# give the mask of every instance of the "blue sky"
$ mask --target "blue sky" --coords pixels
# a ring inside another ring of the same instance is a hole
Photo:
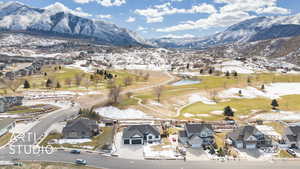
[[[181,36],[190,37],[197,36],[197,37],[210,35],[223,30],[227,27],[240,21],[258,16],[283,15],[292,15],[300,13],[300,9],[298,0],[18,0],[18,1],[34,7],[44,8],[57,2],[85,17],[103,20],[114,23],[119,26],[127,28],[137,32],[146,38],[161,37],[183,37]],[[5,2],[10,0],[0,0]]]

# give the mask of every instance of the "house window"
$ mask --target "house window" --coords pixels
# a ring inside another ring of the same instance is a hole
[[[158,135],[154,137],[158,139],[160,137]]]
[[[152,139],[152,136],[148,136],[148,139]]]

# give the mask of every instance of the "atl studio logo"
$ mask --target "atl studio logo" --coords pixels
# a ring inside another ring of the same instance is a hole
[[[38,141],[36,133],[32,132],[28,132],[19,134],[13,133],[13,134],[11,138],[11,143],[9,146],[9,154],[13,155],[18,154],[29,154],[27,155],[34,154],[51,154],[54,152],[54,148],[50,145],[44,146],[39,146],[37,145]]]

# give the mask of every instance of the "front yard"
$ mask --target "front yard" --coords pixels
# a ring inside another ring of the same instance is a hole
[[[102,131],[101,134],[92,138],[91,140],[92,141],[75,144],[66,143],[60,144],[57,143],[57,140],[62,139],[62,134],[58,133],[51,133],[42,141],[40,145],[43,146],[49,145],[49,144],[57,148],[62,147],[69,148],[88,149],[94,150],[101,149],[104,145],[111,144],[113,140],[113,128],[111,127],[102,127],[101,130]],[[81,139],[77,139],[79,142]],[[75,139],[73,139],[71,140],[77,140]],[[67,140],[69,139],[64,139]],[[52,144],[50,143],[53,142]]]

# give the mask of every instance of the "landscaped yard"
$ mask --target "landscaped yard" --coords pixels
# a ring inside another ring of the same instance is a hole
[[[289,154],[286,150],[280,150],[278,156],[276,157],[283,158],[295,158],[293,156]]]
[[[101,128],[102,132],[100,135],[93,137],[91,142],[82,143],[78,144],[50,144],[54,147],[58,147],[75,148],[84,148],[86,147],[91,148],[94,150],[99,149],[97,148],[102,148],[102,146],[107,144],[111,144],[113,140],[113,128],[111,127],[103,127]],[[60,139],[62,138],[62,134],[56,133],[50,133],[41,143],[41,144],[39,145],[44,146],[48,145],[49,141],[55,139]]]

